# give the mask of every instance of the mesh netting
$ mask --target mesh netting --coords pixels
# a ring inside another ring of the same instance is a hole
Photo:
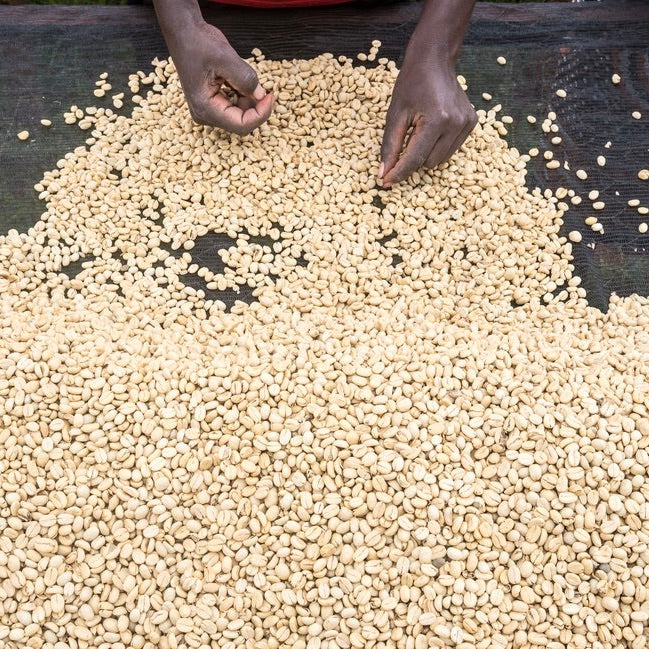
[[[576,228],[584,234],[582,243],[574,247],[576,273],[582,277],[591,304],[605,310],[612,291],[622,295],[649,293],[649,234],[639,234],[638,225],[649,218],[627,204],[633,198],[649,208],[649,182],[637,179],[638,170],[649,166],[649,3],[612,1],[590,4],[478,5],[457,70],[467,78],[470,98],[479,109],[502,103],[503,111],[515,118],[508,137],[511,144],[524,151],[532,147],[554,150],[555,158],[570,167],[548,170],[541,155],[529,164],[530,186],[571,188],[584,198],[581,205],[572,207],[565,218],[565,233]],[[12,228],[23,232],[37,221],[44,209],[32,187],[67,152],[83,143],[88,134],[63,123],[62,114],[71,105],[110,105],[110,101],[93,98],[94,81],[106,70],[115,92],[127,90],[127,75],[139,69],[147,70],[151,59],[167,52],[150,7],[65,8],[3,7],[0,14],[0,234]],[[365,4],[324,9],[259,11],[211,6],[205,13],[209,20],[221,27],[242,55],[259,46],[269,58],[309,58],[325,51],[351,56],[368,49],[373,38],[384,42],[380,54],[398,60],[420,10],[416,4],[383,5],[373,8]],[[197,242],[192,255],[217,274],[223,265],[217,251],[233,244],[226,234],[212,235]],[[544,134],[539,124],[551,109],[557,113],[558,133]],[[250,299],[250,290],[242,286],[240,294],[210,294],[230,305],[235,299]],[[594,213],[587,194],[596,189],[606,208]],[[605,232],[592,232],[583,219],[596,214]],[[188,285],[205,288],[200,276],[185,276]],[[16,133],[26,128],[31,134],[30,142],[18,142]],[[43,117],[52,118],[54,125],[46,130],[38,121]],[[584,168],[589,178],[580,181],[573,172]],[[536,125],[530,125],[525,118],[530,113],[540,118]],[[617,87],[610,82],[614,71],[623,79]],[[64,270],[73,275],[81,267],[79,262]],[[599,167],[595,158],[604,154],[607,165]],[[505,67],[496,63],[499,54],[508,58]],[[554,93],[562,87],[568,94],[564,100]],[[549,138],[559,135],[563,141],[553,146]],[[481,98],[484,91],[494,96],[490,102]],[[643,114],[639,121],[630,116],[634,110]],[[125,101],[124,113],[133,106]]]

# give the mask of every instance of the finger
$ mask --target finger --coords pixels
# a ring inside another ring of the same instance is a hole
[[[227,83],[239,94],[245,96],[253,97],[259,102],[266,94],[259,83],[257,75],[255,71],[249,64],[236,54],[234,50],[230,48],[231,52],[222,62],[220,71]]]
[[[453,135],[445,135],[439,139],[428,156],[423,166],[427,168],[433,169],[450,156],[454,150],[452,147],[455,142],[458,138],[454,138]]]
[[[403,112],[395,115],[388,111],[381,149],[381,162],[378,175],[380,179],[384,179],[386,174],[391,171],[398,160],[403,147],[409,124],[407,114]]]
[[[226,130],[242,135],[248,134],[268,119],[272,111],[274,99],[273,95],[268,94],[263,99],[252,106],[243,108],[232,103],[228,98],[221,94],[217,94],[209,100],[208,108],[203,112],[206,116],[209,112],[210,123]]]
[[[433,125],[422,120],[419,120],[414,127],[405,150],[400,158],[388,174],[384,174],[383,183],[389,185],[404,180],[413,172],[424,164],[435,145],[438,139],[437,131]]]
[[[432,152],[426,162],[426,167],[432,168],[450,159],[453,155],[461,146],[473,129],[473,123],[469,123],[452,142],[447,148],[445,152],[441,153],[441,145],[440,148],[440,155],[436,160],[434,157],[435,151]]]

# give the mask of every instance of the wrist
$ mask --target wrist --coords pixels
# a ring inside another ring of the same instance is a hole
[[[406,57],[419,59],[424,58],[427,62],[454,68],[456,63],[469,22],[475,0],[425,0],[423,10],[406,50]]]
[[[424,34],[414,32],[411,37],[404,55],[404,66],[416,66],[421,65],[427,67],[433,66],[440,69],[445,69],[454,70],[457,56],[451,48],[441,39],[436,39],[430,31]]]
[[[154,5],[160,26],[168,46],[170,50],[175,49],[190,38],[189,34],[193,33],[205,23],[197,0],[154,0]]]
[[[404,53],[404,58],[402,68],[429,72],[433,71],[438,74],[451,76],[455,77],[455,73],[456,59],[446,46],[428,37],[420,38],[417,34],[413,34]]]

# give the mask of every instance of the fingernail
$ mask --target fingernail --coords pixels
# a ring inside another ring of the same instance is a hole
[[[378,169],[378,177],[381,179],[383,177],[384,169],[384,164],[385,163],[381,162]]]
[[[258,84],[253,93],[253,97],[256,101],[260,101],[261,100],[265,97],[266,93],[262,86]]]

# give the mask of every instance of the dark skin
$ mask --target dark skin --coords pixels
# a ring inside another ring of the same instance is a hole
[[[449,159],[462,144],[477,122],[477,116],[456,78],[455,65],[475,0],[425,0],[422,15],[409,41],[387,114],[378,176],[385,188],[400,182],[421,167],[433,168]],[[237,54],[220,30],[203,20],[197,0],[153,0],[165,39],[175,63],[192,118],[198,123],[217,127],[242,135],[248,134],[269,118],[275,98],[261,87],[254,69]],[[234,100],[223,91],[229,88],[236,93]]]

